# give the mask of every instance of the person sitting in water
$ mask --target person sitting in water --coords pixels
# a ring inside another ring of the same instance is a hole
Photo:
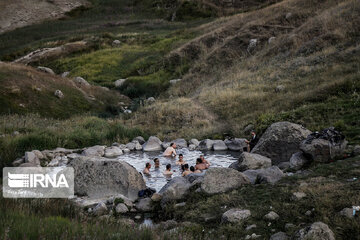
[[[191,173],[200,173],[203,171],[199,170],[196,170],[194,166],[191,166],[190,169]]]
[[[251,151],[255,146],[258,143],[259,139],[257,136],[255,131],[253,129],[251,132],[251,139],[250,141],[246,140],[245,139],[245,143],[247,143],[247,148],[245,149],[249,152],[251,152]]]
[[[198,158],[196,161],[195,169],[198,170],[202,170],[200,171],[207,169],[208,167],[208,165],[202,162],[201,158]]]
[[[145,169],[143,171],[144,174],[149,175],[150,175],[150,171],[151,165],[148,161],[148,163],[146,163]]]
[[[154,165],[155,169],[158,168],[160,168],[160,162],[158,158],[156,158],[152,161],[154,161]]]
[[[183,154],[179,154],[179,159],[180,160],[176,161],[176,165],[184,165],[186,163],[183,158]]]
[[[203,163],[208,165],[208,167],[211,165],[209,161],[204,158],[204,155],[200,155],[200,159],[201,159]]]
[[[176,149],[176,145],[175,143],[171,143],[169,147],[164,151],[163,156],[169,157],[174,156],[176,156],[177,155],[175,149]]]
[[[182,164],[183,171],[182,175],[183,177],[188,175],[192,173],[193,172],[189,170],[189,165],[188,164],[184,164],[183,166]]]
[[[167,164],[166,167],[166,169],[163,174],[167,177],[171,177],[173,173],[171,169],[171,164]]]

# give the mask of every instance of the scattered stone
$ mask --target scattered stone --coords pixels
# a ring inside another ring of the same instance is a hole
[[[80,157],[73,160],[69,163],[69,166],[74,168],[75,182],[74,181],[75,194],[84,196],[86,195],[92,198],[96,198],[121,194],[133,201],[138,198],[138,192],[146,187],[145,183],[141,174],[132,166],[126,162],[95,157],[96,158],[88,157]]]
[[[131,141],[138,141],[141,145],[145,143],[145,141],[143,137],[142,136],[138,136],[136,137]]]
[[[247,50],[249,52],[251,52],[256,48],[258,41],[257,39],[250,39],[249,44]]]
[[[360,145],[356,145],[353,150],[353,152],[352,152],[354,156],[359,156],[360,154]]]
[[[142,150],[142,146],[141,145],[137,140],[133,140],[133,141],[125,145],[127,149],[128,148],[131,151],[135,151],[135,150],[137,151]]]
[[[299,170],[304,167],[304,166],[310,162],[305,156],[302,152],[297,152],[292,155],[290,159],[290,168],[295,170]]]
[[[245,230],[247,231],[251,231],[250,230],[255,228],[258,226],[256,224],[252,224],[252,225],[247,226]]]
[[[276,39],[277,38],[273,36],[268,39],[268,44],[272,44]]]
[[[176,209],[177,208],[186,206],[186,202],[183,202],[175,204]]]
[[[151,136],[148,140],[148,141],[144,143],[142,147],[144,152],[151,151],[161,151],[162,149],[161,143],[162,143],[160,139],[154,136]]]
[[[244,210],[235,208],[227,211],[222,215],[222,222],[227,223],[227,222],[234,223],[238,223],[243,221],[251,216],[251,214],[250,210]]]
[[[178,224],[175,220],[167,220],[167,221],[159,223],[160,227],[161,228],[165,230],[167,230],[175,228]]]
[[[205,193],[210,194],[222,193],[239,187],[245,184],[249,184],[250,182],[248,178],[242,173],[230,168],[218,168],[214,167],[207,170],[204,176],[204,179],[201,184],[201,188]]]
[[[86,149],[82,152],[82,155],[87,156],[95,156],[100,157],[104,156],[105,152],[105,146],[95,145],[97,146],[90,147]]]
[[[42,152],[41,152],[38,150],[34,150],[32,151],[39,160],[40,158],[40,160],[45,158],[45,157]]]
[[[112,43],[112,46],[116,47],[120,45],[121,45],[121,41],[116,39],[116,41],[115,39]]]
[[[115,209],[116,213],[123,214],[123,213],[127,213],[129,210],[127,206],[123,203],[119,203],[116,207]]]
[[[141,216],[140,215],[136,215],[135,218],[136,220],[140,220],[141,218]]]
[[[96,216],[102,216],[107,214],[108,210],[106,204],[104,202],[100,202],[93,210],[93,214]]]
[[[275,234],[273,234],[270,238],[270,240],[287,240],[290,238],[286,235],[287,234],[283,232],[279,232]]]
[[[288,12],[285,17],[286,19],[290,19],[292,17],[292,13],[290,12]]]
[[[299,240],[313,239],[322,240],[335,240],[335,238],[334,234],[330,228],[325,224],[321,222],[316,222],[309,226],[304,228],[300,230],[295,234],[294,239]]]
[[[185,148],[189,147],[188,146],[187,141],[185,139],[182,138],[176,139],[171,142],[175,143],[178,149]]]
[[[122,86],[126,81],[128,79],[119,79],[115,81],[114,84],[116,88],[118,88]]]
[[[296,226],[294,224],[290,223],[286,223],[285,226],[285,230],[288,231],[295,228]]]
[[[305,212],[306,217],[307,216],[311,216],[312,215],[312,211],[310,210],[309,210]]]
[[[114,146],[110,147],[107,147],[104,152],[104,156],[109,158],[118,156],[123,154],[122,150],[118,147]]]
[[[197,146],[193,144],[190,144],[189,146],[189,150],[192,151],[196,150]]]
[[[156,102],[155,98],[153,97],[149,97],[146,101],[147,104],[152,104]]]
[[[213,150],[216,151],[226,151],[228,148],[226,144],[225,144],[223,140],[214,140],[213,143]]]
[[[259,169],[271,167],[271,159],[268,158],[260,155],[246,152],[243,152],[240,156],[236,166],[235,166],[236,164],[232,165],[234,166],[232,167],[236,167],[236,170],[241,171],[245,171],[249,169]]]
[[[172,84],[175,84],[181,81],[183,79],[173,79],[169,81],[171,85]]]
[[[18,131],[14,131],[12,134],[12,136],[17,136],[21,134],[18,132]]]
[[[166,184],[159,192],[162,196],[161,202],[162,204],[163,205],[170,201],[179,200],[184,198],[189,192],[190,187],[191,185],[190,184],[185,178],[181,177],[174,177],[171,181]]]
[[[301,142],[300,148],[308,158],[320,163],[326,163],[332,160],[343,157],[345,150],[346,150],[347,142],[344,137],[340,132],[336,131],[334,127],[330,127],[330,128],[322,130],[321,132],[315,132],[309,135],[307,139]]]
[[[38,66],[37,69],[43,72],[50,74],[55,75],[54,71],[51,69],[46,67]]]
[[[192,145],[190,144],[195,145],[195,147],[198,147],[200,143],[197,139],[192,139],[189,141],[189,145]]]
[[[80,77],[75,77],[73,81],[77,84],[81,85],[82,86],[90,86],[90,85],[84,78]]]
[[[251,235],[247,235],[245,238],[246,240],[251,239],[256,239],[261,238],[261,235],[258,235],[254,233]]]
[[[64,97],[64,95],[61,90],[56,90],[54,93],[55,96],[60,99]]]
[[[304,192],[294,192],[292,195],[291,199],[294,201],[297,201],[302,199],[307,196],[306,195]]]
[[[37,157],[33,152],[25,152],[25,163],[29,163],[37,166],[40,166],[40,161]]]
[[[287,162],[293,154],[300,151],[299,145],[311,132],[300,125],[288,122],[278,122],[273,124],[268,128],[260,139],[258,143],[251,152],[256,153],[267,157],[272,159],[272,164],[275,165],[279,164],[281,162]]]
[[[61,75],[62,78],[65,78],[69,76],[70,72],[63,72]]]
[[[153,210],[153,207],[151,198],[143,198],[139,200],[137,204],[136,202],[136,209],[137,209],[142,212],[149,212]]]
[[[126,109],[122,112],[125,114],[131,114],[133,112],[129,109]]]
[[[285,86],[283,85],[279,85],[275,88],[275,92],[280,93],[278,92],[283,92],[285,90]]]
[[[246,175],[252,184],[256,184],[267,183],[274,184],[280,180],[281,178],[285,176],[285,174],[276,166],[272,166],[272,167],[264,169],[251,170],[247,170],[242,174]]]
[[[270,212],[264,216],[264,218],[265,220],[274,221],[278,219],[279,217],[279,216],[276,212],[272,211]]]
[[[202,140],[199,145],[199,147],[198,145],[199,150],[212,150],[213,144],[214,143],[213,140],[208,139],[204,139],[206,140]]]
[[[243,150],[243,149],[247,147],[247,145],[245,141],[246,139],[239,138],[236,138],[232,139],[227,139],[224,141],[227,147],[232,151],[238,151],[242,152]]]
[[[339,214],[348,218],[352,218],[354,217],[353,213],[353,209],[351,208],[346,208],[342,209],[339,213]]]
[[[25,162],[24,158],[20,158],[16,159],[16,160],[12,162],[12,164],[14,167],[18,167],[19,166]]]

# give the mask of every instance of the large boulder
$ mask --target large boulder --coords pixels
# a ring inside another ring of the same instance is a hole
[[[138,136],[136,137],[131,141],[133,142],[134,141],[138,141],[141,145],[145,143],[145,141],[143,137],[142,136]]]
[[[148,212],[152,211],[154,207],[153,206],[151,198],[144,198],[140,199],[136,205],[136,209],[143,212]]]
[[[127,144],[126,143],[126,148],[127,148],[131,151],[135,151],[135,150],[137,151],[142,150],[142,146],[141,145],[137,140],[133,140],[133,141]]]
[[[250,210],[246,210],[234,208],[227,211],[222,215],[222,222],[227,223],[227,222],[234,223],[239,223],[243,221],[251,216],[251,214]]]
[[[248,178],[252,184],[269,183],[273,184],[277,182],[286,175],[276,166],[272,166],[272,167],[264,169],[250,170],[246,170],[243,174],[248,177]]]
[[[119,147],[113,146],[109,147],[107,147],[104,152],[104,156],[107,157],[115,157],[123,154],[122,150]]]
[[[325,163],[335,159],[343,157],[345,150],[346,150],[347,142],[342,134],[332,127],[319,132],[315,132],[308,136],[309,137],[300,144],[300,148],[308,158],[312,159],[316,162]]]
[[[146,188],[146,186],[142,176],[136,169],[126,162],[101,158],[79,157],[71,161],[69,165],[74,168],[75,180],[75,194],[80,195],[86,195],[91,198],[95,198],[107,196],[111,196],[121,194],[130,199],[133,200],[137,199],[138,191]]]
[[[207,170],[204,176],[204,179],[201,184],[201,190],[208,194],[213,194],[226,192],[235,188],[237,188],[245,184],[249,184],[250,182],[248,178],[242,173],[230,168],[215,168],[215,167]]]
[[[162,149],[161,143],[162,145],[162,143],[160,139],[154,136],[152,136],[148,139],[149,140],[145,142],[142,147],[143,149],[143,151],[161,151]]]
[[[272,164],[277,165],[281,162],[285,162],[289,160],[292,155],[300,150],[299,145],[312,132],[305,128],[300,125],[288,122],[278,122],[271,125],[265,132],[257,144],[252,151],[252,153],[256,153],[267,157],[272,159]]]
[[[195,145],[193,146],[198,147],[200,143],[197,139],[192,139],[189,141],[189,145]]]
[[[25,152],[25,163],[33,164],[35,166],[40,166],[40,161],[39,159],[34,152]]]
[[[300,240],[314,239],[319,240],[335,240],[335,238],[334,234],[330,228],[325,224],[321,222],[316,222],[311,225],[300,230],[296,233],[293,239]]]
[[[198,148],[200,150],[212,150],[212,149],[214,142],[215,141],[208,139],[204,139],[206,140],[202,140],[199,145]]]
[[[84,78],[80,77],[76,77],[72,80],[77,84],[83,86],[90,86],[90,85]]]
[[[162,196],[161,203],[164,204],[171,201],[174,201],[182,199],[189,193],[190,186],[191,186],[187,179],[186,179],[182,177],[174,177],[171,181],[166,184],[159,192]]]
[[[90,147],[85,149],[82,153],[82,155],[87,156],[91,156],[91,157],[95,156],[96,157],[100,157],[104,156],[105,152],[105,146],[95,145],[97,146]]]
[[[290,159],[290,168],[295,170],[299,170],[304,167],[304,166],[310,162],[308,158],[306,158],[304,154],[301,152],[297,152],[292,155]]]
[[[245,171],[249,169],[258,169],[271,167],[271,159],[268,158],[260,155],[246,152],[243,152],[240,156],[238,161],[236,162],[231,165],[232,167],[233,168],[239,171]]]
[[[172,142],[176,144],[177,148],[187,148],[188,146],[187,141],[185,139],[179,138],[181,139],[176,139],[172,141]]]
[[[216,151],[226,151],[228,148],[226,144],[225,144],[223,140],[214,140],[213,143],[213,150]]]
[[[243,151],[243,149],[247,147],[247,145],[245,141],[246,139],[239,138],[236,138],[232,139],[227,139],[224,141],[229,150],[234,151]]]

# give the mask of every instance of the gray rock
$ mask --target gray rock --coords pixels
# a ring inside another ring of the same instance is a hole
[[[290,19],[292,17],[292,13],[290,12],[288,12],[285,17],[286,19]]]
[[[226,151],[228,148],[226,144],[225,144],[223,140],[214,140],[213,143],[213,150],[216,151]]]
[[[256,153],[267,157],[272,159],[272,164],[276,165],[282,162],[289,161],[290,157],[295,153],[300,151],[299,145],[311,132],[300,125],[288,122],[278,122],[273,124],[268,128],[252,151],[252,153]]]
[[[196,150],[197,146],[193,144],[190,144],[189,146],[189,150],[192,151]]]
[[[272,211],[270,212],[264,216],[264,218],[265,220],[274,221],[278,219],[279,217],[279,216],[276,212]]]
[[[120,214],[125,213],[127,213],[129,210],[127,206],[123,203],[120,203],[116,206],[115,211],[115,212]]]
[[[40,161],[37,157],[33,152],[25,152],[25,163],[30,163],[37,166],[40,166]]]
[[[250,39],[249,44],[247,50],[249,52],[251,52],[256,48],[258,41],[257,39]]]
[[[141,136],[139,136],[135,137],[132,141],[138,141],[141,145],[145,143],[145,139]]]
[[[164,204],[169,203],[167,202],[183,199],[189,192],[190,186],[191,186],[189,182],[186,179],[182,177],[174,177],[171,181],[166,184],[159,192],[162,196],[161,203]]]
[[[84,78],[80,77],[76,77],[72,80],[77,84],[83,86],[90,86],[90,85]]]
[[[128,79],[119,79],[115,81],[114,84],[116,88],[118,88],[122,86],[126,81]]]
[[[295,170],[299,170],[304,167],[304,166],[310,162],[305,156],[302,152],[297,152],[292,155],[290,159],[290,168],[294,169]]]
[[[306,194],[303,192],[294,192],[291,198],[291,199],[295,201],[300,200],[305,197],[306,197]]]
[[[329,141],[330,140],[320,139],[314,139],[311,143],[307,143],[307,141],[303,141],[300,146],[300,148],[304,153],[307,156],[313,160],[313,161],[321,163],[326,163],[337,158],[343,157],[347,144],[347,140],[343,140],[340,144],[334,144]]]
[[[346,208],[342,209],[339,213],[339,214],[348,218],[352,218],[354,217],[353,213],[353,209],[351,208]]]
[[[104,152],[104,156],[109,158],[118,156],[123,154],[122,150],[118,147],[114,146],[110,147],[107,147]]]
[[[202,173],[192,173],[186,176],[185,175],[185,179],[191,183],[192,183],[196,180],[198,179],[202,179],[204,177],[205,173],[204,172]]]
[[[310,210],[309,210],[305,212],[306,217],[307,216],[311,216],[312,215],[312,211]]]
[[[213,140],[208,139],[204,139],[206,140],[202,140],[199,145],[199,147],[198,145],[199,150],[212,150],[213,144],[214,143]]]
[[[222,216],[222,222],[227,223],[227,222],[232,223],[238,223],[243,222],[243,221],[251,216],[251,214],[250,210],[245,210],[236,208],[226,211]]]
[[[121,194],[133,201],[137,198],[138,191],[146,188],[146,186],[142,176],[136,169],[126,162],[101,158],[81,157],[71,161],[69,165],[74,168],[75,180],[75,194],[82,196],[86,195],[93,198],[116,195]]]
[[[247,170],[242,173],[247,176],[251,183],[254,184],[259,183],[257,184],[264,183],[269,183],[273,184],[280,180],[281,178],[285,176],[285,174],[276,166],[272,166],[272,167],[264,169],[251,170]]]
[[[154,193],[151,198],[152,201],[155,202],[160,202],[162,198],[162,195],[158,193]]]
[[[106,204],[104,202],[100,202],[93,210],[93,214],[96,216],[102,216],[107,214],[108,210]]]
[[[136,202],[136,209],[142,212],[149,212],[153,210],[153,206],[151,198],[143,198],[139,200],[137,204]]]
[[[288,231],[294,229],[296,226],[294,224],[290,223],[286,223],[285,226],[285,230]]]
[[[37,69],[43,72],[48,73],[54,75],[55,75],[54,71],[51,69],[46,67],[38,66]]]
[[[61,75],[62,78],[65,78],[69,76],[70,72],[63,72]]]
[[[133,140],[133,141],[125,145],[127,149],[128,148],[131,151],[135,151],[135,150],[137,151],[142,150],[142,146],[141,145],[137,140]]]
[[[170,145],[172,143],[168,142],[162,142],[161,146],[163,150],[167,149]]]
[[[64,95],[61,90],[56,90],[54,93],[55,96],[60,99],[64,97]]]
[[[40,160],[45,158],[44,154],[38,150],[34,150],[32,151],[39,160],[40,158]]]
[[[258,169],[267,168],[271,167],[271,159],[268,158],[260,155],[246,152],[243,152],[240,156],[238,161],[238,165],[237,170],[241,171],[245,171],[249,169]]]
[[[234,151],[238,151],[242,152],[245,147],[246,149],[247,145],[245,141],[246,139],[239,138],[235,138],[233,139],[227,139],[224,141],[229,150]]]
[[[116,40],[113,41],[112,44],[115,48],[116,47],[120,45],[121,45],[121,41],[116,39]]]
[[[156,136],[151,136],[148,140],[148,141],[144,143],[142,147],[143,147],[143,151],[147,152],[148,151],[161,151],[162,149],[161,143],[162,143],[159,138],[155,137]]]
[[[146,101],[147,104],[152,104],[156,102],[155,98],[153,97],[149,97]]]
[[[21,134],[18,132],[18,131],[14,131],[12,134],[12,136],[17,136]]]
[[[172,84],[175,84],[181,81],[183,79],[173,79],[169,81],[171,85]]]
[[[20,165],[18,166],[21,167],[38,167],[40,166],[33,163],[28,162],[30,163],[23,163]]]
[[[193,144],[194,145],[196,146],[194,147],[198,147],[200,143],[197,139],[192,139],[189,141],[189,145]]]
[[[360,145],[356,145],[353,150],[353,152],[352,152],[354,156],[359,156],[360,154]]]
[[[255,228],[258,226],[256,224],[252,224],[252,225],[247,226],[245,230],[247,231],[251,231],[250,230]]]
[[[233,169],[227,168],[215,168],[215,167],[207,170],[204,176],[204,179],[201,184],[201,190],[208,194],[213,194],[226,192],[235,188],[237,188],[245,184],[249,184],[250,182],[248,178],[243,174]]]
[[[183,148],[187,148],[188,146],[187,141],[185,139],[181,138],[177,139],[176,139],[172,141],[174,143],[178,146],[176,147],[180,149]]]
[[[104,156],[105,152],[105,146],[95,145],[97,146],[90,147],[85,149],[82,153],[82,155],[86,156],[90,156],[90,157],[94,156],[99,157]]]
[[[274,37],[270,37],[268,40],[268,44],[272,44],[276,39],[276,37],[272,36]]]
[[[335,238],[334,234],[330,228],[325,224],[321,222],[316,222],[309,226],[304,228],[300,230],[295,234],[294,239],[299,240],[313,239],[320,240],[335,240]]]
[[[279,169],[283,171],[284,172],[289,170],[290,168],[290,162],[282,162],[278,164]]]
[[[275,88],[275,92],[280,93],[278,92],[282,92],[286,89],[284,85],[279,85]]]
[[[20,158],[16,159],[16,160],[12,162],[12,165],[15,167],[17,167],[25,162],[25,159],[23,158]]]
[[[283,232],[279,232],[275,234],[273,234],[270,238],[270,240],[287,240],[290,238],[286,235],[287,234]]]

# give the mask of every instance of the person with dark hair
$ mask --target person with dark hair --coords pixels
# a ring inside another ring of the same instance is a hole
[[[178,155],[177,154],[175,150],[176,149],[176,145],[175,143],[171,143],[169,147],[164,151],[163,156],[169,157],[174,156]]]
[[[259,140],[257,136],[255,131],[253,129],[251,132],[251,139],[250,141],[246,140],[245,141],[247,144],[247,148],[243,149],[246,150],[249,152],[251,152],[251,151],[255,146],[258,142]]]
[[[198,170],[202,170],[200,171],[207,169],[208,167],[208,165],[202,162],[201,158],[198,158],[196,161],[195,169]]]
[[[146,163],[145,169],[143,171],[144,174],[149,175],[150,175],[150,171],[151,165],[148,161],[148,163]]]
[[[183,177],[188,175],[192,173],[189,169],[189,165],[188,164],[184,164],[183,166],[182,164],[183,171],[182,175]]]
[[[160,168],[160,162],[158,158],[156,158],[153,160],[155,164],[154,165],[155,169],[158,168]]]
[[[208,165],[208,167],[211,165],[209,161],[204,158],[204,155],[200,155],[200,159],[203,161],[201,162]]]
[[[179,159],[180,160],[176,161],[176,165],[184,165],[186,163],[183,158],[183,154],[179,154]]]
[[[190,169],[191,172],[194,173],[201,173],[201,171],[200,170],[196,170],[194,166],[191,166]]]
[[[166,167],[166,169],[163,174],[167,177],[171,177],[173,173],[171,169],[171,164],[167,164]]]

